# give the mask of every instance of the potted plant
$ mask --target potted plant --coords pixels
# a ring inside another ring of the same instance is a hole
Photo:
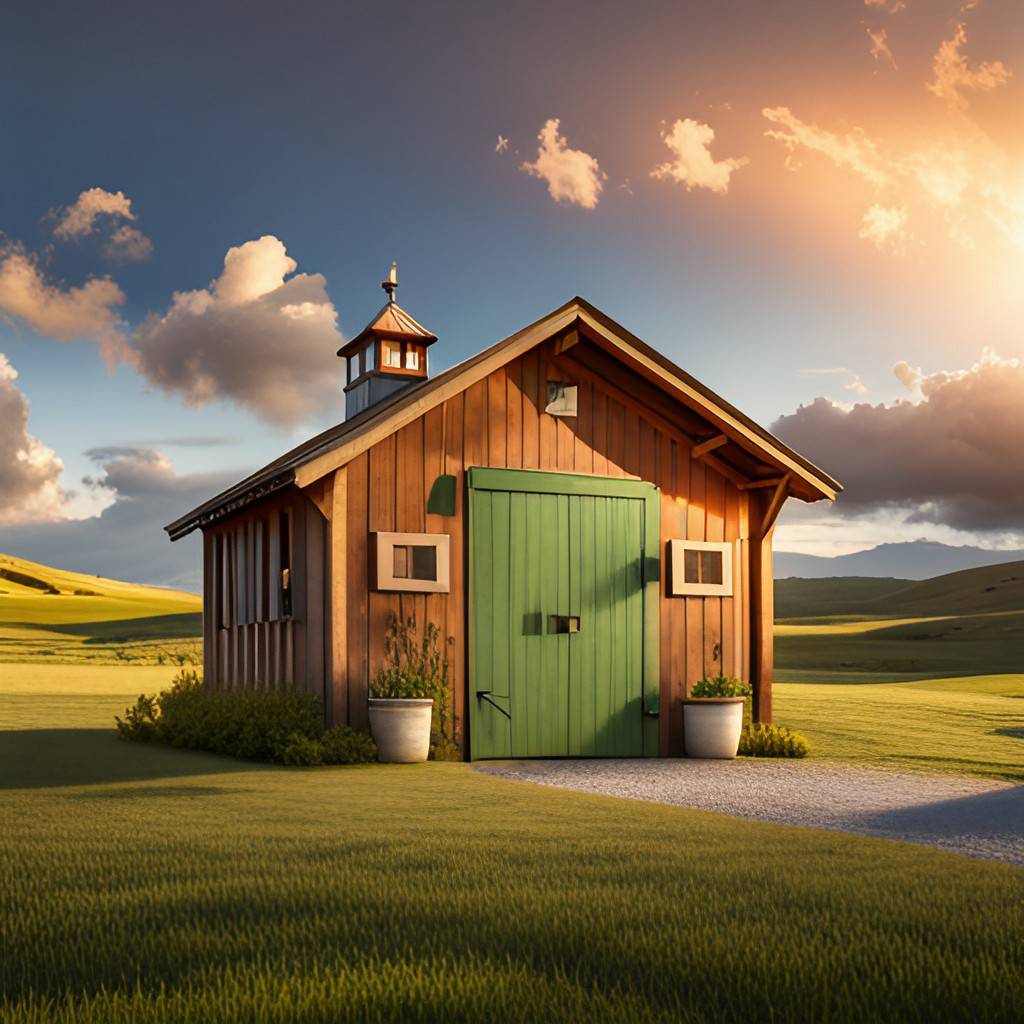
[[[417,642],[415,620],[410,618],[403,622],[392,613],[388,618],[384,647],[386,660],[371,683],[369,705],[370,730],[378,747],[378,759],[383,762],[406,763],[426,761],[431,749],[431,740],[443,735],[443,718],[447,707],[448,685],[448,662],[438,649],[439,627],[428,623],[421,639]],[[432,730],[432,719],[437,723]]]
[[[742,728],[744,699],[751,694],[750,686],[740,679],[720,675],[711,679],[706,676],[693,685],[690,697],[684,700],[684,740],[687,757],[731,759],[736,757]]]

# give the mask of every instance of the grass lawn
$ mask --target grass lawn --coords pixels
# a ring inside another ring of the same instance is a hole
[[[952,771],[1024,783],[1024,675],[995,675],[889,683],[863,679],[853,684],[778,683],[773,687],[775,719],[804,734],[810,742],[813,756],[822,760],[852,762],[878,768]]]
[[[81,696],[68,721],[60,718],[57,679],[20,682],[52,697],[20,708],[17,730],[0,733],[0,929],[0,1019],[7,1021],[492,1021],[565,1020],[652,1021],[1017,1021],[1024,996],[1019,950],[1024,939],[1024,871],[900,843],[755,823],[699,812],[535,787],[485,776],[459,764],[291,770],[121,742],[108,727],[109,701],[155,684],[122,667]],[[9,728],[10,692],[0,694],[0,723]]]

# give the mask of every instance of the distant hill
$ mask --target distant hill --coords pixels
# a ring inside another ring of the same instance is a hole
[[[6,555],[0,555],[0,662],[20,662],[44,659],[52,663],[185,663],[195,660],[202,629],[201,599],[193,594],[66,571]]]
[[[827,557],[777,551],[774,556],[774,572],[776,579],[791,577],[819,579],[829,577],[868,577],[913,580],[925,580],[961,570],[1024,560],[1024,550],[997,551],[968,546],[953,546],[935,542],[916,541],[912,542],[883,544],[871,549],[841,556]]]
[[[961,616],[982,613],[1024,610],[1024,560],[958,571],[922,581],[887,578],[857,577],[838,577],[823,579],[786,578],[775,580],[775,614],[777,619],[836,616],[840,615],[874,617],[915,617],[945,615]]]

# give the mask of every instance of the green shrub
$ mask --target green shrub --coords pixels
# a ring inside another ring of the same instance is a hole
[[[309,738],[300,733],[296,732],[288,736],[279,752],[279,759],[282,764],[290,766],[305,767],[317,766],[324,763],[322,746],[319,740]]]
[[[787,728],[770,723],[762,723],[748,722],[743,728],[740,738],[738,752],[740,756],[803,758],[809,753],[809,747],[805,738]]]
[[[377,748],[371,736],[367,733],[356,730],[346,725],[337,725],[325,731],[320,741],[323,764],[356,764],[372,762],[377,758]]]
[[[702,698],[735,697],[746,697],[752,693],[749,684],[737,678],[719,675],[715,677],[705,676],[693,685],[691,692],[691,697]]]
[[[394,613],[389,613],[384,640],[385,660],[370,686],[371,696],[378,698],[409,698],[432,699],[434,703],[432,714],[430,756],[436,760],[452,760],[459,756],[454,736],[454,720],[450,713],[449,663],[447,653],[442,654],[439,644],[440,630],[434,623],[427,623],[421,638],[417,639],[416,621],[412,616],[402,622]],[[447,645],[454,642],[449,636]]]
[[[377,750],[369,736],[341,725],[325,732],[321,701],[311,694],[296,690],[246,690],[206,691],[198,671],[182,670],[174,679],[170,688],[153,697],[141,696],[116,722],[119,734],[125,739],[162,742],[174,746],[253,760],[302,765],[359,763],[374,759]]]

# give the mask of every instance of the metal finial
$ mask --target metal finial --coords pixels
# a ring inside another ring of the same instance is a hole
[[[389,304],[394,303],[398,285],[397,276],[397,263],[393,260],[387,279],[380,284],[387,294]]]

